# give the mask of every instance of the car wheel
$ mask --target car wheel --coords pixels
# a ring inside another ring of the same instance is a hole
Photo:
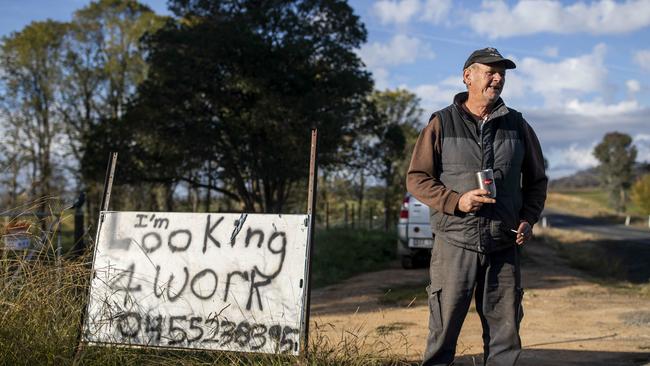
[[[414,261],[412,257],[410,256],[402,256],[401,261],[402,267],[405,269],[413,269],[414,267]]]

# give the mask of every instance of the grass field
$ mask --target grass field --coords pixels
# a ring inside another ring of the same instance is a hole
[[[636,221],[645,221],[647,225],[647,216],[642,215],[641,211],[632,201],[628,202],[626,209],[626,213],[617,213],[608,205],[609,193],[599,188],[593,188],[591,189],[584,189],[553,191],[548,193],[546,207],[557,211],[564,212],[586,217],[597,218],[607,218],[613,220],[620,220],[631,214]]]
[[[389,262],[396,258],[396,235],[393,231],[388,233],[376,230],[348,229],[340,229],[322,230],[316,232],[315,245],[313,260],[312,283],[314,287],[320,287],[338,282],[355,274],[381,269]]]

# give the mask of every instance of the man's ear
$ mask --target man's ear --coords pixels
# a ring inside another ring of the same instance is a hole
[[[470,68],[468,68],[463,71],[463,80],[465,84],[465,85],[469,86],[471,83],[471,72]]]

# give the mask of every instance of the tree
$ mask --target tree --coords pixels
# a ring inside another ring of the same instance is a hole
[[[337,163],[344,145],[353,141],[355,118],[372,85],[371,80],[354,51],[365,40],[366,31],[346,2],[328,0],[222,1],[176,0],[169,3],[177,18],[146,39],[150,76],[140,87],[136,98],[119,124],[124,130],[118,133],[125,141],[120,144],[139,176],[132,178],[153,181],[165,181],[177,178],[195,185],[204,186],[243,203],[246,210],[280,212],[293,189],[303,182],[308,170],[309,132],[312,127],[319,127],[319,161],[322,168]],[[197,177],[213,177],[210,182]]]
[[[381,180],[384,186],[383,202],[384,210],[384,228],[388,229],[391,222],[395,218],[397,209],[396,205],[400,203],[405,191],[404,183],[407,166],[412,148],[411,142],[417,137],[417,127],[423,111],[419,106],[419,98],[412,93],[401,89],[396,90],[376,91],[371,95],[371,100],[378,115],[378,121],[370,128],[371,133],[366,149],[373,162],[370,166],[374,176]]]
[[[632,182],[633,176],[632,168],[636,158],[637,152],[636,148],[632,143],[632,138],[627,134],[616,132],[610,132],[605,135],[603,139],[595,148],[593,154],[601,163],[599,168],[600,172],[602,185],[609,191],[610,197],[610,204],[614,207],[617,212],[624,212],[626,203],[626,192],[630,187]]]
[[[165,18],[157,15],[148,7],[134,0],[98,0],[91,3],[75,12],[66,37],[66,57],[63,65],[65,77],[62,86],[63,100],[59,107],[64,120],[70,148],[72,167],[78,181],[79,189],[87,192],[91,198],[88,202],[89,217],[94,217],[93,203],[99,201],[101,177],[84,180],[81,172],[87,170],[82,166],[80,170],[78,164],[84,164],[83,159],[87,145],[94,143],[94,130],[104,122],[120,118],[124,113],[128,100],[135,94],[137,86],[146,78],[148,67],[145,61],[145,53],[140,44],[141,38],[149,32],[155,32],[164,22]],[[105,163],[107,154],[96,157]]]
[[[650,174],[645,174],[637,180],[634,184],[632,188],[631,195],[632,200],[642,212],[643,214],[650,215]]]
[[[62,129],[61,118],[56,109],[57,104],[60,100],[60,87],[62,79],[61,66],[64,50],[63,43],[68,27],[65,23],[49,20],[42,22],[33,22],[19,32],[15,32],[3,39],[0,60],[1,75],[0,88],[5,94],[2,100],[3,120],[8,124],[4,126],[5,145],[12,146],[13,163],[24,160],[29,161],[30,175],[27,182],[31,188],[30,198],[41,200],[41,210],[45,209],[46,204],[43,199],[55,193],[53,181],[57,172],[53,162],[53,147]],[[14,174],[12,191],[16,192],[16,174]]]

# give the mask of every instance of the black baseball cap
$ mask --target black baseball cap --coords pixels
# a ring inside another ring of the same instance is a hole
[[[505,58],[500,54],[496,48],[491,47],[487,47],[482,49],[476,50],[471,54],[467,60],[464,65],[463,70],[470,66],[470,65],[474,63],[489,64],[501,63],[506,69],[513,69],[517,67],[514,62],[510,60]]]

